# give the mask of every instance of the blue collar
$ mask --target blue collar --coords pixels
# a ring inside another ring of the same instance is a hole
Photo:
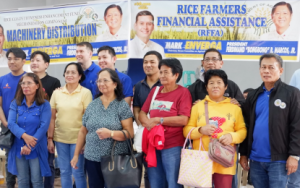
[[[274,87],[269,91],[264,87],[266,86],[263,86],[264,93],[265,92],[272,92],[274,88]]]
[[[24,105],[26,105],[28,107],[26,102],[26,98],[25,96],[21,104]],[[34,103],[28,108],[36,107],[37,105],[36,106],[36,101],[32,102]]]
[[[121,73],[116,69],[115,67],[115,71],[118,73]]]
[[[86,71],[91,71],[97,66],[93,61],[91,65],[88,69],[84,70]]]

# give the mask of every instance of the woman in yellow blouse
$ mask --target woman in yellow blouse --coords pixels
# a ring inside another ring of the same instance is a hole
[[[191,129],[195,128],[191,134],[191,138],[193,141],[193,147],[195,150],[199,150],[200,139],[202,136],[202,140],[205,150],[208,151],[209,147],[210,137],[214,138],[218,138],[221,143],[225,145],[231,145],[233,146],[242,142],[246,136],[246,129],[241,109],[238,105],[232,104],[230,98],[224,97],[225,90],[227,89],[227,76],[225,72],[221,70],[210,70],[205,73],[205,84],[208,94],[205,99],[199,102],[192,107],[191,115],[188,124],[184,128],[184,136],[186,137]],[[231,188],[233,175],[235,175],[236,169],[236,164],[237,156],[235,156],[235,162],[233,167],[226,168],[219,164],[213,161],[213,173],[212,177],[215,188]],[[208,101],[208,111],[210,124],[207,125],[205,115],[205,107],[204,102]]]
[[[80,64],[72,62],[65,66],[64,74],[66,85],[61,89],[53,92],[50,102],[52,115],[48,131],[48,150],[50,153],[54,153],[54,141],[58,156],[58,162],[61,174],[61,182],[62,188],[72,188],[72,174],[74,177],[77,188],[87,188],[85,173],[84,172],[84,158],[82,152],[77,163],[78,169],[72,169],[70,162],[74,154],[79,131],[82,126],[82,118],[86,108],[92,100],[92,95],[90,90],[81,86],[80,84],[85,78],[84,72]]]

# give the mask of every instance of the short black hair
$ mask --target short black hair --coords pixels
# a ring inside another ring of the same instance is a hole
[[[206,54],[209,52],[217,52],[219,56],[220,60],[222,60],[222,55],[217,49],[213,48],[210,48],[206,50],[203,55],[203,59],[205,59]]]
[[[92,43],[86,42],[81,42],[76,45],[78,46],[86,46],[86,48],[87,48],[91,51],[93,52],[93,48],[91,44]]]
[[[113,48],[109,46],[104,46],[100,47],[97,51],[97,55],[98,55],[100,51],[108,51],[108,52],[112,57],[116,56],[116,54],[114,48]]]
[[[6,52],[6,56],[8,59],[9,54],[12,53],[13,53],[15,57],[20,58],[22,58],[22,60],[26,59],[26,53],[20,48],[11,48]]]
[[[117,8],[119,11],[121,15],[123,15],[122,12],[122,10],[120,6],[115,4],[111,4],[113,5],[110,5],[106,8],[104,13],[104,17],[107,15],[107,11],[112,8]]]
[[[136,23],[138,21],[138,17],[143,16],[151,16],[152,17],[152,21],[154,21],[154,17],[152,13],[150,11],[144,10],[142,11],[140,11],[136,16]]]
[[[41,55],[45,63],[50,63],[50,58],[48,54],[44,52],[40,51],[36,51],[32,53],[30,57],[30,60],[34,58],[35,56],[39,54],[40,55]]]
[[[155,51],[149,51],[144,55],[143,60],[146,56],[151,55],[155,55],[157,57],[158,61],[161,61],[162,60],[162,56],[159,52]]]
[[[118,84],[117,85],[116,89],[114,91],[116,95],[117,100],[120,101],[123,99],[124,99],[123,88],[123,87],[120,80],[118,75],[116,71],[113,70],[108,68],[105,68],[101,70],[98,72],[97,81],[100,74],[101,73],[105,71],[107,71],[110,75],[110,77],[114,83]],[[97,87],[99,94],[96,95],[95,98],[99,97],[103,95],[99,90],[98,87]]]
[[[272,15],[273,15],[277,7],[278,6],[282,6],[286,5],[292,15],[293,12],[292,7],[290,4],[291,3],[287,3],[283,1],[277,3],[273,6],[272,11]]]
[[[253,88],[248,88],[244,90],[243,93],[248,93],[254,90]]]
[[[4,29],[2,25],[0,23],[0,28],[2,28],[3,36],[4,34]]]
[[[178,59],[174,58],[168,58],[166,59],[162,59],[159,63],[159,69],[164,65],[171,68],[173,76],[174,75],[177,73],[180,75],[178,77],[176,81],[177,84],[180,80],[182,76],[183,70],[181,63]]]
[[[270,53],[266,54],[263,54],[260,58],[259,62],[259,66],[261,66],[261,63],[264,58],[275,58],[281,69],[282,66],[283,68],[283,62],[282,58],[278,55],[274,53]]]
[[[212,70],[208,70],[205,74],[204,83],[205,83],[205,87],[207,87],[209,81],[213,76],[217,76],[221,78],[223,81],[225,86],[229,85],[228,84],[228,78],[226,73],[225,72],[225,71],[218,69],[210,69]]]
[[[75,62],[70,62],[72,63],[67,64],[64,70],[63,76],[65,77],[65,73],[68,67],[68,66],[73,65],[75,65],[77,68],[77,72],[78,70],[79,75],[81,75],[81,80],[80,78],[79,83],[83,82],[85,79],[84,71],[83,70],[80,64]]]

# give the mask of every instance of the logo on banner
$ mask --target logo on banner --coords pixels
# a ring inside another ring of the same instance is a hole
[[[92,18],[93,20],[93,17],[92,17],[95,11],[94,10],[92,7],[83,7],[80,12],[80,14],[85,16],[85,18]],[[98,17],[98,16],[96,13],[97,17]]]
[[[98,14],[94,13],[92,16],[92,19],[95,21],[99,20],[98,19]]]
[[[138,9],[148,9],[148,6],[152,5],[150,4],[152,3],[147,3],[137,2],[133,5],[138,6],[139,6]]]

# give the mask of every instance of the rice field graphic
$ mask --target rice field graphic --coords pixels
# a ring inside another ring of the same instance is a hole
[[[222,29],[224,33],[223,37],[209,36],[198,36],[198,29],[194,31],[189,31],[183,27],[182,29],[178,29],[178,27],[170,27],[169,30],[163,30],[159,27],[156,27],[151,34],[150,39],[163,39],[186,40],[228,40],[232,41],[239,40],[253,40],[258,39],[261,35],[270,31],[270,27],[272,26],[273,22],[271,18],[271,11],[266,7],[262,7],[256,6],[254,16],[246,16],[251,18],[256,17],[266,17],[267,19],[266,23],[266,27],[256,27],[256,26],[249,28],[233,26],[235,27],[226,27],[218,26],[211,27],[207,26],[206,28],[207,30],[212,29]],[[135,31],[132,29],[130,33],[131,40],[135,35]],[[231,16],[226,14],[220,14],[219,17],[226,17]],[[245,17],[245,14],[238,14],[237,17]],[[201,18],[206,15],[203,14],[196,15]],[[249,9],[247,8],[247,14]]]

